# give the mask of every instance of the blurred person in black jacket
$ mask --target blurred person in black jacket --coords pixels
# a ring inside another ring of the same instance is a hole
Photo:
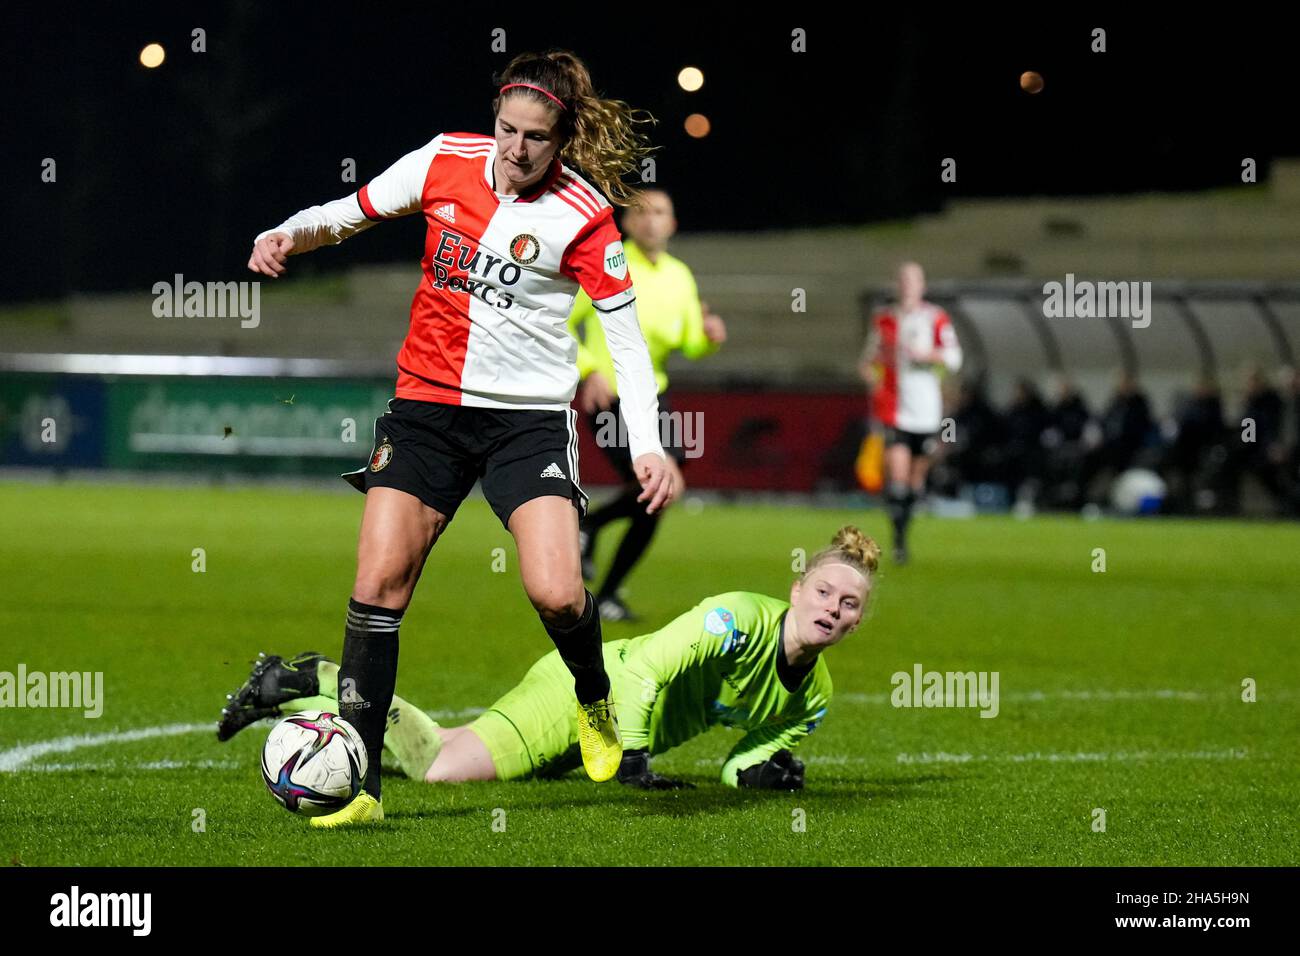
[[[1111,478],[1140,463],[1139,454],[1148,442],[1154,425],[1148,401],[1134,376],[1127,371],[1122,374],[1113,397],[1101,418],[1101,444],[1084,455],[1081,474],[1081,494],[1090,501],[1105,498],[1104,488],[1095,495],[1090,495],[1094,481],[1103,474]]]
[[[1082,463],[1088,451],[1100,442],[1100,431],[1085,400],[1068,376],[1062,376],[1059,382],[1056,403],[1048,410],[1048,421],[1042,437],[1045,455],[1045,474],[1046,486],[1043,496],[1045,507],[1077,508],[1083,503],[1080,479]]]
[[[1006,480],[1003,444],[1006,436],[1004,419],[988,401],[983,379],[965,379],[960,384],[957,401],[952,416],[955,425],[953,442],[940,442],[937,448],[931,482],[938,492],[956,497],[962,484],[1002,482]]]
[[[1032,503],[1036,501],[1044,479],[1045,459],[1042,438],[1052,419],[1036,385],[1026,377],[1016,382],[1012,400],[1005,417],[1006,442],[1004,448],[1008,489],[1014,500]]]
[[[1204,374],[1198,380],[1193,392],[1180,400],[1175,416],[1174,437],[1164,455],[1161,470],[1170,486],[1169,509],[1177,513],[1189,513],[1212,510],[1222,501],[1227,450],[1225,444],[1226,433],[1221,392],[1212,375]]]
[[[1228,441],[1231,489],[1235,511],[1240,509],[1242,480],[1250,474],[1263,486],[1280,510],[1287,496],[1284,482],[1286,450],[1282,442],[1284,404],[1281,393],[1271,386],[1260,369],[1254,366],[1247,373],[1245,400],[1239,423],[1235,423]]]
[[[1288,401],[1290,408],[1289,418],[1284,422],[1283,443],[1286,449],[1284,480],[1287,495],[1286,512],[1290,517],[1300,517],[1300,370],[1292,368],[1287,370],[1288,386]]]

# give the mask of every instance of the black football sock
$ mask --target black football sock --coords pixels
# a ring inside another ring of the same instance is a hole
[[[394,692],[397,669],[399,639],[398,634],[403,612],[349,600],[343,652],[338,678],[339,714],[356,729],[366,746],[368,764],[364,788],[369,795],[377,799],[381,796],[380,761],[386,721]]]
[[[637,498],[642,491],[638,488],[626,490],[613,500],[587,515],[581,522],[582,529],[593,535],[609,523],[620,519],[634,516],[638,510],[644,511],[645,503],[638,503]]]
[[[542,622],[575,680],[575,692],[579,703],[587,704],[609,697],[610,683],[604,667],[600,616],[596,611],[596,604],[590,591],[586,591],[584,610],[578,621],[568,628],[561,628]]]
[[[909,488],[906,493],[902,502],[900,531],[898,535],[898,540],[901,547],[906,548],[906,541],[908,529],[912,518],[913,508],[916,501],[916,494]]]
[[[600,589],[600,598],[613,597],[624,580],[647,550],[655,533],[662,512],[651,515],[641,511],[633,516],[632,521],[619,546],[607,576]]]
[[[891,482],[888,486],[886,494],[886,508],[893,527],[895,548],[905,547],[906,526],[909,514],[908,500],[910,495],[910,489],[905,484],[897,482]]]

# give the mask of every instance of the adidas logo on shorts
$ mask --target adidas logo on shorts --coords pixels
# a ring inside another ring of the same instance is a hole
[[[434,214],[453,224],[455,223],[455,208],[454,203],[448,203],[435,209]]]
[[[556,478],[565,479],[566,477],[553,461],[540,475],[541,478]]]

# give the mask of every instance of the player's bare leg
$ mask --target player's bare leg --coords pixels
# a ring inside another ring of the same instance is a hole
[[[911,463],[909,483],[914,495],[921,497],[924,493],[927,475],[931,464],[930,455],[913,456]]]
[[[362,792],[353,803],[334,814],[311,819],[313,827],[331,827],[382,820],[380,763],[386,726],[395,688],[400,622],[430,551],[447,524],[447,517],[410,494],[391,488],[373,487],[367,492],[358,545],[358,568],[349,608],[342,660],[338,678],[339,714],[355,727],[367,746],[368,770]]]
[[[429,783],[444,783],[497,780],[497,773],[490,752],[482,740],[468,727],[446,729],[440,728],[439,732],[443,739],[442,748],[423,778]]]
[[[604,669],[600,622],[593,596],[584,587],[581,576],[578,537],[578,514],[569,498],[548,495],[532,499],[516,509],[509,519],[509,529],[516,540],[523,586],[575,680],[579,722],[579,736],[584,764],[591,779],[600,781],[612,778],[617,771],[622,753],[608,676]]]
[[[360,601],[403,610],[408,604],[427,557],[437,539],[446,528],[448,520],[442,513],[428,506],[411,494],[391,488],[375,487],[367,492],[358,545],[358,567],[352,596]]]

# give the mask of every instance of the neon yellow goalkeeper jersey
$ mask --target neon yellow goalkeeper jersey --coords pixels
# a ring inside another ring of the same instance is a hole
[[[625,240],[624,247],[635,290],[638,321],[649,350],[659,393],[667,388],[666,360],[673,351],[681,351],[686,358],[695,359],[717,351],[718,346],[705,336],[698,289],[690,269],[683,261],[663,252],[653,264],[633,242]],[[579,291],[569,321],[569,329],[579,343],[577,366],[582,379],[595,370],[600,372],[612,388],[616,388],[615,366],[592,301],[585,291]]]
[[[777,659],[788,602],[752,592],[729,592],[710,597],[659,630],[627,641],[619,651],[623,666],[611,670],[624,749],[648,749],[652,755],[666,751],[718,724],[743,730],[744,735],[729,754],[722,771],[722,782],[735,788],[738,772],[768,759],[779,750],[791,748],[816,729],[826,714],[832,695],[831,675],[821,655],[810,670],[804,671],[795,690],[787,690],[779,676]]]

